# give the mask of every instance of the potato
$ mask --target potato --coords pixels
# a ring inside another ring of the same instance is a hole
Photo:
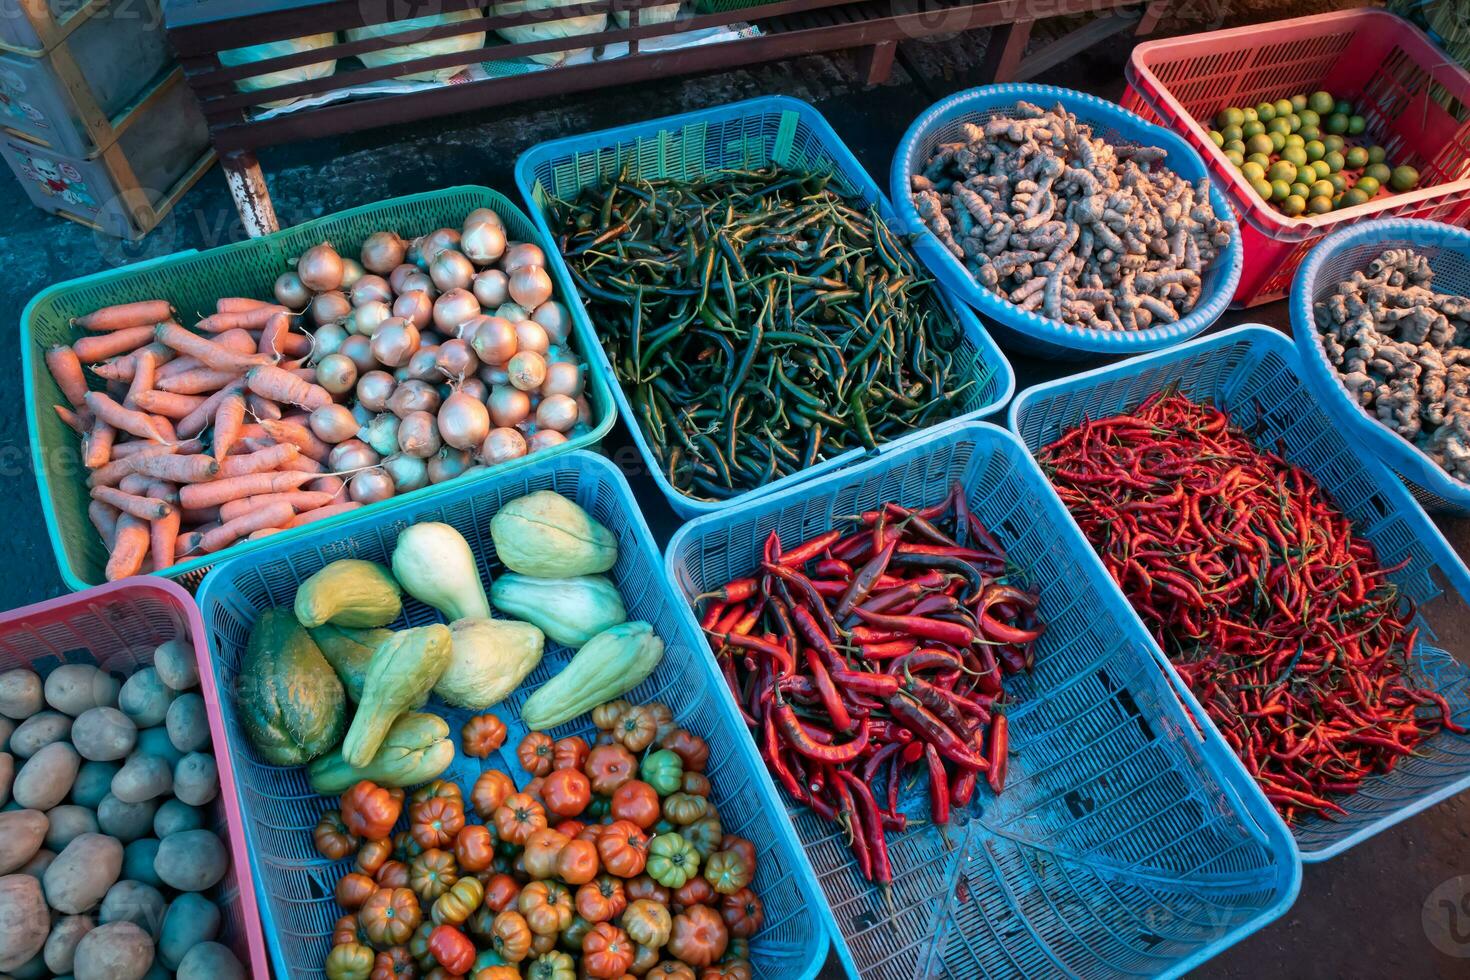
[[[199,686],[199,676],[196,656],[192,647],[186,640],[174,639],[155,648],[153,665],[163,683],[175,691],[185,691]]]
[[[175,747],[166,727],[161,724],[139,731],[133,753],[153,756],[163,759],[173,768],[185,754]]]
[[[76,948],[73,973],[76,980],[141,980],[148,972],[154,958],[154,946],[147,933],[131,922],[120,921],[100,925],[86,934]]]
[[[195,752],[188,755],[179,761],[173,772],[173,790],[178,799],[193,806],[201,806],[210,802],[217,796],[219,789],[219,779],[216,761],[211,754]]]
[[[153,865],[160,842],[156,837],[143,837],[128,843],[125,847],[123,864],[120,874],[122,879],[133,880],[156,887],[162,884],[154,870]]]
[[[209,724],[202,696],[196,692],[180,695],[170,706],[167,714],[166,725],[171,741],[179,751],[187,753],[209,748],[210,740]]]
[[[81,766],[71,792],[71,801],[76,804],[96,810],[103,799],[109,794],[112,780],[122,766],[116,762],[86,761]]]
[[[31,876],[38,880],[42,879],[46,870],[57,856],[55,852],[43,847],[23,866],[19,869],[19,873]]]
[[[45,814],[36,810],[25,809],[0,813],[0,875],[9,875],[21,868],[32,858],[40,847],[47,833],[48,820]]]
[[[148,835],[158,804],[154,799],[134,804],[125,803],[109,793],[99,804],[97,812],[100,830],[126,843]]]
[[[181,891],[201,891],[211,887],[223,878],[229,866],[228,852],[218,836],[211,831],[201,829],[176,833],[162,839],[155,861],[155,870],[164,883]]]
[[[214,939],[220,930],[221,913],[217,905],[209,899],[196,893],[186,892],[173,901],[165,914],[158,944],[158,959],[168,969],[177,969],[189,951],[199,944]]]
[[[131,880],[120,880],[109,889],[102,902],[98,918],[99,923],[125,921],[140,926],[155,942],[161,927],[167,903],[161,893],[154,886]]]
[[[54,742],[45,746],[29,759],[16,775],[12,788],[12,796],[21,806],[46,811],[60,804],[70,793],[80,765],[80,758],[70,744],[63,742]]]
[[[178,980],[243,980],[247,975],[242,965],[228,948],[216,942],[205,942],[191,949],[179,965],[177,975]]]
[[[95,922],[90,916],[78,915],[64,917],[58,920],[53,927],[44,947],[44,958],[47,968],[56,974],[66,974],[72,971],[76,947],[84,936],[97,926]]]
[[[44,681],[44,696],[47,703],[58,711],[74,717],[93,707],[115,705],[119,690],[119,682],[96,666],[88,664],[69,664],[56,667]]]
[[[145,667],[134,673],[124,682],[118,696],[118,707],[141,729],[161,724],[164,720],[169,705],[176,696],[176,692],[163,683],[154,667]]]
[[[0,807],[9,802],[10,791],[14,775],[14,758],[9,752],[0,752]]]
[[[118,878],[123,856],[123,846],[116,838],[102,834],[83,834],[72,841],[56,858],[43,876],[46,897],[51,906],[61,912],[79,914],[87,912],[97,905]]]
[[[33,670],[18,668],[0,674],[0,715],[18,721],[24,720],[42,709],[44,702],[43,685],[40,677]]]
[[[77,750],[84,758],[95,761],[109,761],[121,759],[130,753],[136,741],[137,729],[133,722],[119,710],[109,707],[97,707],[86,711],[76,718],[72,728],[71,739]]]
[[[204,828],[206,814],[201,808],[189,805],[178,799],[169,799],[162,803],[154,817],[153,828],[155,836],[161,839],[175,833]]]
[[[50,929],[50,917],[41,886],[34,878],[26,875],[7,875],[0,878],[0,971],[12,971],[26,963],[38,954],[44,946]]]
[[[77,805],[59,805],[46,812],[46,816],[50,824],[45,837],[45,844],[47,848],[58,852],[62,850],[74,839],[84,833],[96,833],[99,829],[94,810]]]
[[[172,768],[166,760],[152,756],[133,754],[114,777],[111,788],[113,796],[125,803],[139,803],[170,794],[173,785]]]
[[[73,719],[64,714],[52,711],[43,711],[32,716],[20,724],[12,734],[10,742],[10,751],[16,756],[23,759],[30,757],[46,745],[69,738]]]

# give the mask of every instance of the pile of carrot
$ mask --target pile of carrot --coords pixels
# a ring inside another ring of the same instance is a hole
[[[310,337],[292,332],[293,314],[284,306],[246,298],[225,298],[190,331],[179,324],[168,301],[148,300],[105,307],[73,321],[85,334],[73,343],[52,345],[44,359],[66,402],[55,406],[58,416],[81,436],[82,461],[89,471],[89,517],[109,551],[107,580],[162,569],[188,558],[218,551],[242,539],[260,537],[361,506],[343,496],[344,482],[324,466],[329,447],[314,436],[304,414],[333,400],[304,360],[311,350]],[[103,381],[102,390],[89,390],[88,373]]]

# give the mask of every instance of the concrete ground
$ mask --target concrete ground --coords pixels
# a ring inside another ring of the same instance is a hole
[[[815,57],[708,78],[674,79],[625,91],[607,91],[262,152],[261,156],[283,224],[396,195],[465,183],[489,185],[514,196],[511,170],[518,154],[540,140],[764,94],[780,93],[810,100],[824,113],[880,185],[886,186],[890,157],[911,118],[939,97],[985,81],[977,72],[985,34],[903,46],[893,82],[875,89],[861,89],[849,56]],[[1470,869],[1470,795],[1432,808],[1325,864],[1307,866],[1300,896],[1288,914],[1197,970],[1195,976],[1217,978],[1392,977],[1470,977],[1470,878],[1449,882]],[[33,209],[15,184],[0,179],[0,213],[10,214],[0,247],[0,266],[9,270],[0,291],[16,319],[30,295],[51,283],[171,250],[218,246],[244,237],[217,171],[209,173],[142,247],[129,247]],[[0,331],[0,389],[13,392],[0,402],[0,496],[5,502],[5,574],[0,577],[0,610],[58,595],[64,591],[45,532],[31,469],[23,413],[16,331]],[[1119,97],[1127,39],[1113,41],[1037,79]],[[649,479],[630,473],[655,532],[665,539],[676,522]],[[1011,355],[1021,386],[1082,368]],[[1287,328],[1284,303],[1225,315],[1222,325],[1256,321]],[[1441,525],[1462,555],[1470,554],[1470,521],[1444,521]],[[635,459],[621,420],[606,448],[620,461]]]

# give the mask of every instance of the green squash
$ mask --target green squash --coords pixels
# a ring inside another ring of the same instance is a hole
[[[454,760],[455,752],[448,723],[436,714],[410,712],[400,715],[394,720],[377,752],[366,767],[352,767],[337,752],[324,756],[309,764],[308,775],[313,789],[324,796],[338,796],[360,780],[368,780],[387,787],[406,787],[430,781],[442,774]]]
[[[369,664],[375,649],[394,635],[391,630],[379,628],[355,628],[326,624],[310,630],[311,635],[345,687],[348,698],[355,703],[360,702]]]
[[[237,703],[247,735],[262,758],[275,765],[298,765],[325,754],[339,743],[346,725],[346,697],[343,685],[322,653],[288,608],[266,610],[253,627],[240,668]]]
[[[432,624],[396,632],[376,649],[369,664],[361,700],[342,744],[342,759],[353,767],[365,767],[372,761],[386,737],[391,724],[399,715],[420,705],[448,666],[451,653],[451,636],[449,628],[441,624]]]
[[[327,623],[349,627],[380,627],[392,622],[402,612],[401,588],[388,569],[378,563],[357,559],[342,559],[329,563],[298,586],[294,601],[294,612],[301,625],[311,629]]]

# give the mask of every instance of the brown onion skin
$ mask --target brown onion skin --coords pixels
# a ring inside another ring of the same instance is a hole
[[[441,439],[452,448],[467,450],[476,448],[482,443],[491,428],[489,412],[483,403],[461,391],[450,394],[443,402],[436,417]]]
[[[503,227],[496,223],[484,222],[477,225],[466,224],[461,240],[461,251],[476,265],[483,266],[495,261],[502,256],[506,248],[506,239]]]
[[[514,324],[517,351],[531,351],[541,354],[544,358],[549,351],[550,343],[547,333],[541,325],[533,320],[526,319]]]
[[[406,454],[425,459],[437,452],[442,444],[435,417],[427,411],[415,411],[404,416],[398,430],[398,440],[401,451]]]
[[[504,364],[488,364],[482,363],[478,376],[484,383],[492,388],[499,386],[509,386],[509,377]]]
[[[352,306],[357,307],[371,301],[390,303],[394,297],[394,293],[388,281],[381,276],[374,274],[367,274],[353,284],[348,295]]]
[[[339,324],[327,324],[312,332],[313,355],[319,359],[323,359],[328,356],[337,353],[348,336],[348,332],[345,327]]]
[[[478,368],[480,362],[471,345],[460,339],[450,339],[439,345],[436,360],[438,369],[444,377],[453,380],[461,380],[474,375]]]
[[[551,278],[541,265],[526,265],[516,269],[510,276],[509,290],[513,300],[529,310],[533,310],[549,300],[553,294],[553,286]]]
[[[336,444],[328,455],[328,466],[335,471],[357,470],[363,467],[375,465],[380,461],[379,455],[362,440],[353,437]]]
[[[387,276],[390,287],[396,295],[405,292],[404,283],[409,276],[419,274],[422,270],[413,264],[405,262],[395,266]]]
[[[509,300],[508,277],[501,269],[487,269],[477,274],[471,285],[471,290],[483,307],[490,309],[496,308]]]
[[[418,290],[400,293],[393,302],[391,309],[393,315],[407,320],[420,330],[427,328],[432,321],[434,303],[427,293]]]
[[[495,309],[495,315],[516,323],[529,319],[531,314],[525,308],[514,302],[510,301],[502,304]]]
[[[566,344],[571,332],[571,321],[570,314],[566,306],[555,300],[548,300],[535,308],[532,313],[532,319],[539,323],[546,331],[551,343],[558,345]]]
[[[372,370],[377,367],[379,363],[373,353],[370,338],[354,334],[345,338],[338,352],[352,359],[361,374]]]
[[[532,351],[520,351],[507,363],[507,369],[512,385],[523,391],[533,391],[540,388],[545,379],[547,367],[544,356]]]
[[[507,248],[500,262],[501,268],[509,275],[522,266],[546,266],[546,257],[544,251],[536,243],[526,242],[521,242]]]
[[[355,259],[343,256],[341,260],[343,267],[343,275],[339,288],[344,291],[350,290],[366,273],[364,267]]]
[[[439,289],[425,272],[416,272],[404,278],[402,293],[418,291],[423,292],[431,298],[436,297],[439,293]]]
[[[338,495],[342,494],[346,485],[341,477],[336,475],[324,475],[309,482],[304,489],[313,492],[323,492]]]
[[[378,413],[388,410],[388,400],[398,386],[390,374],[380,370],[370,370],[359,377],[356,387],[357,401],[367,410]]]
[[[378,469],[362,471],[354,475],[349,485],[349,493],[352,500],[365,504],[377,502],[391,498],[395,493],[392,479],[385,473]]]
[[[354,308],[346,296],[339,289],[319,293],[312,298],[308,310],[309,317],[317,326],[340,321],[351,313]]]
[[[382,469],[392,478],[396,493],[404,493],[427,486],[430,482],[425,462],[420,458],[399,453],[384,459]]]
[[[387,408],[402,419],[415,412],[433,413],[437,410],[442,399],[434,386],[422,381],[408,380],[399,384],[388,401]]]
[[[438,367],[438,349],[421,347],[409,360],[404,367],[407,378],[432,383],[436,383],[442,379],[442,375]]]
[[[545,396],[536,407],[535,418],[538,429],[550,429],[564,434],[569,431],[577,424],[578,412],[575,400],[564,393]]]
[[[581,369],[574,362],[558,361],[547,365],[546,375],[541,387],[542,395],[566,395],[574,398],[582,393],[585,385]]]
[[[424,264],[431,263],[438,254],[445,249],[458,249],[461,240],[461,236],[458,230],[450,228],[440,228],[414,242],[413,248],[417,253],[417,258]]]
[[[518,350],[518,335],[515,325],[500,317],[490,316],[479,319],[472,344],[478,358],[484,363],[501,364],[508,362]]]
[[[463,474],[469,467],[472,461],[471,455],[467,452],[444,446],[427,461],[428,478],[431,483],[436,484],[453,479]]]
[[[303,285],[314,293],[336,290],[341,287],[344,271],[341,257],[330,244],[323,243],[308,249],[297,261],[296,272]]]
[[[496,427],[512,427],[523,423],[531,413],[530,397],[523,391],[507,385],[497,385],[492,390],[487,404],[493,423]]]
[[[368,272],[386,276],[396,267],[404,263],[408,244],[391,231],[380,231],[371,235],[365,240],[359,256],[362,265]]]
[[[483,206],[472,211],[466,216],[462,227],[466,230],[476,225],[483,224],[492,224],[503,229],[504,225],[502,217],[493,209]]]
[[[592,416],[590,404],[585,395],[576,397],[576,401],[578,408],[578,424],[588,426],[592,425]]]
[[[277,302],[293,310],[299,311],[304,309],[309,303],[312,295],[311,291],[303,285],[298,275],[293,271],[288,271],[280,275],[275,282],[273,289],[273,293]]]
[[[311,430],[319,439],[330,444],[340,444],[354,437],[360,425],[348,407],[338,404],[331,404],[313,410],[308,418],[308,423]]]
[[[482,402],[487,401],[489,394],[489,387],[477,377],[471,377],[458,382],[460,390]]]
[[[529,452],[534,453],[541,450],[564,444],[568,441],[562,433],[548,429],[539,429],[531,437],[528,442]]]
[[[374,357],[381,363],[389,367],[398,367],[406,364],[420,346],[419,330],[411,323],[401,318],[391,318],[379,325],[371,340],[371,347]]]
[[[339,353],[333,353],[322,358],[317,365],[317,383],[334,395],[342,395],[354,389],[357,383],[359,374],[356,364],[348,357]]]
[[[434,325],[442,332],[452,335],[462,324],[480,315],[480,305],[472,293],[461,287],[455,287],[441,294],[432,304],[432,317]]]
[[[467,289],[476,274],[475,265],[464,254],[452,249],[445,249],[435,256],[429,267],[429,274],[436,287],[443,292],[458,289]]]
[[[492,465],[520,458],[526,455],[528,450],[526,439],[517,429],[508,427],[496,427],[487,435],[479,450],[479,458],[487,464]]]

